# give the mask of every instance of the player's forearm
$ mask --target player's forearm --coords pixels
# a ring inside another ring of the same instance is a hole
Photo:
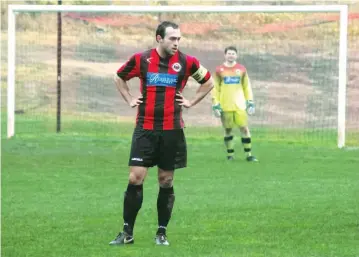
[[[127,103],[130,103],[132,99],[132,96],[129,91],[129,88],[126,82],[115,74],[115,76],[114,78],[116,86],[119,91],[124,99]]]
[[[215,105],[219,103],[218,95],[219,95],[218,89],[218,85],[215,83],[213,88],[211,92],[211,96],[212,104]]]
[[[215,97],[212,97],[212,104],[215,105],[219,104],[219,100]]]
[[[253,101],[253,94],[251,90],[252,89],[248,89],[248,88],[244,90],[244,95],[246,100],[249,101]]]
[[[194,99],[191,100],[191,106],[193,106],[200,102],[213,88],[214,87],[212,79],[210,79],[205,83],[200,86],[197,91]]]
[[[245,98],[248,101],[253,101],[253,94],[250,80],[248,75],[247,73],[244,77],[243,90]]]
[[[216,85],[215,85],[211,93],[212,95],[212,104],[215,105],[219,104],[219,93],[217,89],[216,90]]]

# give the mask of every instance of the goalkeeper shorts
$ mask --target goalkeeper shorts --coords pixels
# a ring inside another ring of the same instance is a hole
[[[224,111],[222,114],[221,118],[223,127],[228,129],[238,127],[244,127],[248,126],[248,118],[247,114],[245,110],[239,110],[235,111]]]

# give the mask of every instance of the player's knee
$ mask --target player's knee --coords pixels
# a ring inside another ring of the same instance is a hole
[[[245,127],[240,127],[240,130],[243,136],[249,136],[250,134],[249,129],[246,125]]]
[[[169,188],[173,186],[173,175],[171,174],[160,174],[158,178],[160,186],[164,188]]]
[[[225,131],[225,136],[230,136],[232,132],[232,129],[230,128],[226,128]]]
[[[129,177],[129,183],[135,185],[139,185],[143,184],[144,179],[146,174],[146,168],[142,167],[131,167]]]
[[[129,177],[129,183],[134,185],[138,185],[142,184],[144,179],[143,178],[141,175],[137,174],[131,173]]]

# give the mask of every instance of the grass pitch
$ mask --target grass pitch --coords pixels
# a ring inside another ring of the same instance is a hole
[[[69,131],[61,134],[45,133],[39,129],[50,126],[47,120],[35,122],[18,116],[17,121],[17,136],[10,140],[5,139],[4,121],[2,125],[2,257],[41,257],[64,256],[68,257],[159,256],[193,256],[197,257],[226,256],[279,256],[283,257],[336,256],[359,256],[358,204],[359,186],[359,164],[358,151],[344,151],[311,141],[306,144],[288,134],[281,139],[275,134],[253,135],[254,154],[259,158],[260,163],[246,163],[238,138],[235,162],[226,162],[221,129],[186,128],[189,154],[188,168],[175,172],[175,187],[176,199],[173,216],[168,229],[170,247],[155,247],[154,240],[157,222],[156,202],[158,189],[155,169],[151,169],[144,186],[144,204],[139,214],[135,229],[135,245],[123,247],[111,247],[107,245],[121,229],[123,195],[127,182],[128,170],[127,166],[132,126],[127,124],[64,120],[64,127]]]

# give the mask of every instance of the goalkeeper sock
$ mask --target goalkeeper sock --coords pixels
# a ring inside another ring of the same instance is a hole
[[[124,209],[123,213],[124,223],[124,229],[127,233],[132,235],[136,217],[142,205],[143,197],[143,185],[138,185],[128,184],[127,191],[126,189],[124,200]]]
[[[251,138],[249,137],[242,137],[242,143],[244,148],[244,152],[248,155],[246,156],[251,156]]]
[[[232,157],[234,154],[234,144],[233,135],[229,135],[231,136],[225,136],[224,139],[225,145],[227,149],[227,153],[229,157]]]

